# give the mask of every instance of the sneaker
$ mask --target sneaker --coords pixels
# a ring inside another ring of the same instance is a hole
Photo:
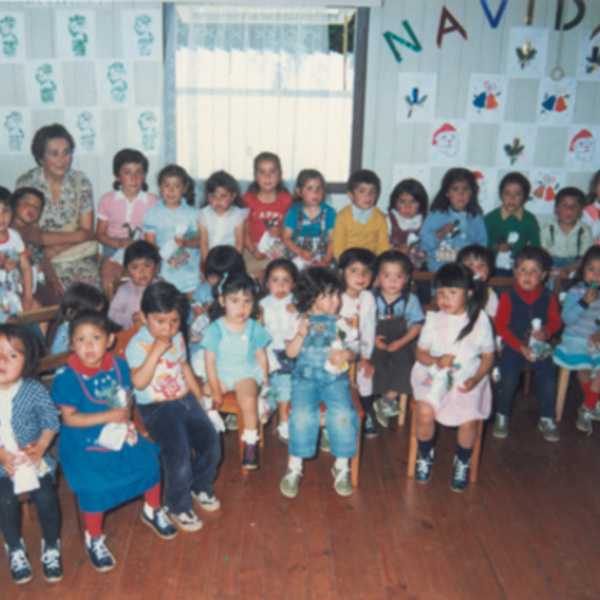
[[[220,507],[220,502],[214,494],[210,494],[204,491],[197,493],[193,492],[191,494],[193,498],[204,511],[210,512],[217,511]]]
[[[63,579],[63,572],[60,548],[60,540],[57,540],[56,544],[52,546],[47,545],[43,539],[42,542],[42,553],[41,560],[43,567],[43,576],[46,581],[52,583],[60,581]]]
[[[382,396],[382,402],[384,403],[386,412],[389,417],[397,417],[402,413],[398,400],[389,398],[386,396]]]
[[[249,444],[244,442],[243,450],[243,454],[242,467],[249,470],[254,470],[259,468],[258,455],[258,443],[253,444]]]
[[[200,530],[203,526],[203,523],[192,510],[186,511],[177,514],[171,513],[169,514],[175,523],[181,530],[185,531],[192,532]]]
[[[9,561],[10,570],[13,581],[18,584],[24,584],[32,580],[33,574],[27,555],[23,540],[21,539],[18,546],[10,549],[6,544],[5,546]]]
[[[237,415],[233,414],[229,414],[225,419],[225,424],[228,431],[237,431],[239,428],[238,420]]]
[[[142,510],[141,517],[142,522],[149,526],[160,538],[167,540],[173,539],[177,534],[178,532],[169,519],[164,508],[153,509],[153,514],[151,518],[147,515],[145,510]]]
[[[417,483],[424,484],[428,483],[431,479],[434,453],[433,447],[430,451],[428,456],[425,456],[418,450],[416,461],[416,466],[414,478]]]
[[[287,445],[289,445],[289,428],[288,423],[280,423],[277,428],[277,431],[278,439],[282,442]],[[282,425],[286,425],[283,428]]]
[[[288,467],[285,475],[281,482],[280,486],[280,490],[285,497],[291,498],[295,498],[298,494],[300,482],[302,476],[302,472],[292,469]]]
[[[495,438],[502,439],[506,438],[508,435],[508,417],[504,415],[497,413],[495,419],[492,434]]]
[[[327,429],[324,426],[321,430],[319,448],[324,452],[330,453],[331,451],[329,436]]]
[[[338,495],[345,497],[351,495],[353,491],[353,487],[351,483],[350,474],[350,470],[348,467],[337,469],[334,464],[331,471],[335,479],[334,484],[334,488]]]
[[[372,417],[369,413],[365,416],[364,427],[364,435],[367,437],[375,437],[378,435],[378,431],[374,424]]]
[[[593,410],[585,407],[586,406],[581,406],[578,411],[578,417],[576,423],[576,427],[581,431],[589,435],[593,434],[592,433],[592,420],[594,420],[593,414]]]
[[[451,490],[457,492],[461,493],[465,491],[468,484],[469,473],[470,471],[470,460],[466,462],[461,461],[456,455],[454,458],[452,476],[450,486]]]
[[[101,535],[93,539],[87,531],[85,533],[85,546],[93,568],[100,572],[106,572],[115,568],[116,562],[113,556],[106,546],[105,541],[105,536]]]
[[[551,442],[558,442],[560,438],[555,422],[550,418],[546,418],[542,417],[538,424],[538,428],[542,433],[546,441]]]
[[[595,420],[600,421],[600,402],[598,402],[595,407],[591,412],[592,412],[592,416],[593,420]]]
[[[389,428],[390,416],[387,411],[385,403],[380,398],[374,402],[373,406],[375,414],[376,419],[383,428]]]

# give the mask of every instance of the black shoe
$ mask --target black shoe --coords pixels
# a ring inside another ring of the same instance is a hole
[[[370,414],[365,415],[364,428],[364,435],[367,437],[374,437],[378,436],[378,431],[376,427]]]
[[[434,454],[434,450],[433,447],[430,451],[428,456],[424,456],[419,450],[416,460],[416,466],[414,479],[417,483],[424,484],[428,483],[431,478]]]
[[[23,540],[21,539],[18,546],[10,548],[6,545],[5,546],[9,560],[10,571],[13,581],[18,584],[24,584],[32,580],[33,574],[27,555]]]
[[[175,537],[178,532],[177,528],[172,524],[167,516],[164,508],[153,509],[153,516],[150,518],[143,509],[141,515],[141,520],[147,525],[162,539],[169,540]]]
[[[85,546],[93,568],[100,572],[105,572],[113,569],[116,565],[116,561],[106,546],[105,541],[105,536],[103,535],[93,538],[92,538],[86,530],[85,535]]]
[[[61,558],[60,543],[60,539],[53,545],[47,545],[43,539],[42,541],[42,555],[41,560],[43,567],[43,576],[46,581],[52,583],[60,581],[63,579],[63,570]]]
[[[450,487],[453,491],[461,493],[465,491],[468,484],[470,468],[470,460],[465,463],[460,460],[457,456],[455,456],[453,466],[452,477]]]
[[[244,442],[243,454],[242,467],[249,470],[254,470],[259,468],[258,455],[258,443],[254,444],[249,444]]]

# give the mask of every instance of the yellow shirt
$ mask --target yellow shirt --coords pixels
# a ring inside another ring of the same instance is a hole
[[[348,205],[337,214],[333,234],[333,250],[334,256],[337,260],[343,252],[349,248],[358,247],[367,249],[378,255],[390,249],[386,216],[375,206],[369,219],[364,225],[354,220],[352,210],[352,205]]]

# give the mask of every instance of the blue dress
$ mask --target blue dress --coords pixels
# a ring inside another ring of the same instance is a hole
[[[63,425],[59,443],[60,461],[69,485],[78,497],[80,507],[83,512],[103,512],[140,495],[160,483],[160,470],[158,456],[160,449],[140,436],[137,444],[131,447],[126,443],[120,451],[113,451],[99,446],[97,440],[104,425],[80,428]],[[57,405],[74,408],[81,414],[93,414],[109,410],[108,400],[115,392],[118,384],[127,389],[131,387],[129,369],[125,362],[107,353],[99,369],[88,369],[74,354],[69,360],[69,365],[56,376],[52,389],[52,397]]]

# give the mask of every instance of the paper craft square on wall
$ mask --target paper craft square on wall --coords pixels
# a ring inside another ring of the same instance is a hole
[[[435,112],[437,92],[437,75],[430,73],[399,73],[399,79],[398,96],[397,121],[430,122],[435,119]]]
[[[478,186],[478,202],[484,214],[486,214],[500,205],[499,195],[497,189],[497,180],[498,174],[496,169],[487,167],[473,167],[471,170],[475,176]]]
[[[545,28],[523,27],[514,27],[510,29],[507,62],[507,74],[509,77],[522,78],[539,78],[545,75],[545,69],[547,57],[549,30]]]
[[[155,107],[129,109],[128,114],[128,137],[131,147],[139,149],[145,154],[157,154],[159,150],[159,139],[162,128],[160,116],[160,109]]]
[[[0,107],[0,154],[29,154],[30,150],[30,140],[32,136],[30,121],[30,111],[21,107],[4,107]]]
[[[130,60],[114,59],[96,61],[96,70],[98,102],[99,106],[135,106],[135,93],[134,62]]]
[[[500,129],[499,133],[497,155],[497,161],[498,167],[505,169],[518,170],[528,169],[533,163],[533,157],[535,150],[535,145],[537,130],[534,125],[521,123],[504,123]]]
[[[549,125],[560,126],[569,125],[572,121],[576,99],[577,87],[577,81],[573,78],[564,78],[559,81],[555,81],[549,77],[544,77],[540,81],[537,110],[537,123],[543,125]]]
[[[55,37],[57,46],[56,51],[58,57],[67,59],[80,58],[93,59],[96,55],[96,16],[94,11],[85,10],[69,9],[69,10],[56,10],[56,33]]]
[[[414,179],[420,182],[429,193],[430,189],[430,168],[428,165],[420,164],[407,164],[397,163],[393,165],[391,189],[392,189],[401,181],[407,179]],[[386,208],[382,206],[382,211],[387,212]]]
[[[76,146],[78,154],[89,154],[91,155],[100,154],[102,150],[101,140],[102,124],[102,110],[98,107],[90,107],[88,108],[70,108],[65,110],[65,126],[75,139]]]
[[[0,57],[0,61],[11,60],[21,61],[25,59],[25,40],[24,13],[20,12],[0,12],[0,42],[1,46]]]
[[[25,82],[27,101],[28,106],[41,107],[60,107],[64,106],[64,91],[62,67],[62,62],[57,60],[38,60],[25,61]]]
[[[600,81],[600,32],[594,38],[590,40],[591,31],[587,30],[582,32],[582,36],[580,44],[577,66],[577,78],[581,80],[594,81]]]
[[[567,171],[564,169],[542,168],[535,168],[530,171],[530,180],[532,187],[532,199],[527,202],[526,209],[536,214],[543,214],[550,215],[554,213],[555,201],[556,194],[559,189],[566,186],[567,176]]]
[[[124,56],[139,59],[146,59],[161,60],[163,44],[162,39],[162,11],[158,9],[136,9],[121,9],[121,31]]]
[[[581,172],[595,172],[598,167],[599,145],[600,126],[584,126],[572,125],[569,131],[566,165],[567,170]]]
[[[493,123],[501,122],[504,117],[507,93],[507,83],[508,79],[506,76],[490,74],[471,73],[467,111],[467,119],[474,121]]]
[[[447,121],[439,120],[432,123],[432,132],[430,140],[429,163],[435,165],[445,165],[454,166],[466,163],[466,151],[468,139],[468,123],[460,121]]]

